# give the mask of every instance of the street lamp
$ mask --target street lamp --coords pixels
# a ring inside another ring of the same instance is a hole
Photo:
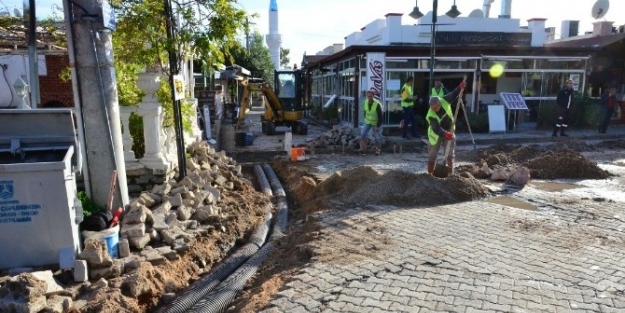
[[[434,76],[435,58],[436,49],[435,45],[436,31],[437,18],[438,0],[433,0],[432,20],[431,27],[430,55],[430,62],[429,85],[428,94],[431,93],[431,88],[432,90]],[[415,6],[409,16],[416,20],[424,16],[420,11],[418,7],[417,0],[415,0]],[[454,0],[452,7],[446,14],[448,17],[455,18],[461,14],[458,10]]]
[[[17,108],[18,109],[31,109],[31,108],[26,101],[26,97],[28,92],[28,85],[24,79],[21,78],[23,77],[18,77],[13,85],[14,89],[16,93],[20,99],[20,103]]]

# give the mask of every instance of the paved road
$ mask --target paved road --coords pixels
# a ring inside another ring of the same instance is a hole
[[[479,201],[429,208],[406,208],[386,207],[346,208],[345,204],[334,210],[317,214],[318,222],[324,226],[314,249],[315,255],[309,265],[293,278],[262,313],[290,312],[558,312],[625,312],[625,215],[623,198],[605,196],[605,188],[622,193],[624,178],[599,182],[585,181],[577,183],[581,188],[550,193],[530,186],[509,195],[537,206],[539,210],[531,211]],[[613,166],[612,170],[625,174],[625,169]]]

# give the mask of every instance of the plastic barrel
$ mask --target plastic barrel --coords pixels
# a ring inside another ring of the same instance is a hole
[[[253,144],[254,140],[254,135],[251,133],[246,133],[245,140],[246,145],[248,145],[248,146]]]

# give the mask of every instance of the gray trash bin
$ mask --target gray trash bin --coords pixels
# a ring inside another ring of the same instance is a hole
[[[0,110],[0,246],[2,250],[0,254],[0,269],[60,264],[62,268],[72,267],[74,258],[80,250],[79,224],[82,219],[82,209],[76,197],[76,185],[75,172],[81,165],[72,112],[68,109],[43,109],[39,110]]]

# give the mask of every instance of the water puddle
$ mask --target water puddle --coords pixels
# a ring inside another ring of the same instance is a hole
[[[564,183],[548,182],[532,182],[528,185],[530,185],[538,189],[549,192],[560,192],[566,190],[580,188],[580,186],[573,184]]]
[[[533,211],[537,211],[537,207],[526,202],[524,202],[508,196],[500,196],[493,198],[485,201],[485,202],[503,205],[505,206],[517,208],[525,210]]]

